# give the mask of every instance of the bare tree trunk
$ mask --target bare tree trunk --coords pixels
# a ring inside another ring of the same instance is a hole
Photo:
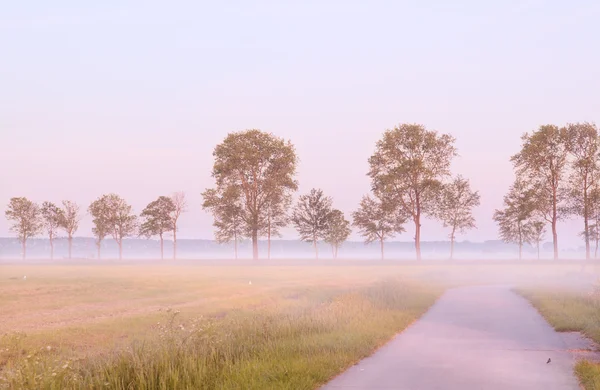
[[[119,248],[119,260],[122,260],[122,240],[121,238],[118,242]]]
[[[587,175],[584,179],[583,197],[584,199],[583,211],[584,217],[584,232],[586,252],[586,260],[590,260],[590,249],[589,230],[588,211],[589,207],[588,203],[587,184]]]
[[[101,241],[100,239],[97,243],[97,255],[98,259],[101,259]]]
[[[317,239],[315,235],[313,235],[313,242],[315,253],[315,257],[318,261],[318,254]]]
[[[238,257],[238,251],[237,236],[237,232],[235,232],[234,235],[234,246],[235,258],[237,261]]]
[[[25,260],[26,258],[26,239],[23,239],[22,242],[22,259]]]
[[[452,260],[454,255],[454,251],[455,233],[455,228],[454,226],[451,235],[451,248],[450,259]]]
[[[334,258],[337,259],[338,257],[338,252],[339,246],[337,246],[335,247],[335,251]]]
[[[540,260],[540,243],[538,240],[537,245],[537,259]]]
[[[335,248],[334,244],[331,244],[332,254],[332,256],[335,260],[336,256],[335,252]]]
[[[597,239],[596,238],[595,245],[595,249],[594,258],[597,259],[598,249],[599,244],[599,240]]]
[[[553,205],[552,226],[553,244],[554,256],[554,260],[558,260],[558,252],[557,229],[557,198],[556,187],[553,186]]]
[[[254,260],[258,260],[258,233],[256,229],[253,229],[252,236],[253,254],[253,258]]]
[[[382,236],[380,239],[380,248],[381,256],[381,260],[384,260],[384,240]]]
[[[420,218],[420,211],[418,211],[415,220],[414,219],[415,225],[415,241],[416,257],[419,262],[421,259],[421,234],[420,227],[421,229]]]
[[[161,260],[164,260],[164,246],[163,235],[162,233],[158,236],[160,236],[160,246],[161,256]]]
[[[54,240],[52,236],[50,238],[50,248],[51,255],[50,257],[52,261],[54,258]]]
[[[173,238],[173,260],[176,260],[177,258],[177,222],[175,219],[174,223]]]
[[[267,231],[268,238],[268,260],[272,259],[271,258],[271,227],[270,214],[268,217],[268,233]]]
[[[72,237],[71,233],[69,233],[68,240],[68,254],[70,260],[72,257]]]
[[[522,260],[522,242],[519,242],[519,260]]]

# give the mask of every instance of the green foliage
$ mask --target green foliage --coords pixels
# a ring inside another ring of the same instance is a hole
[[[143,219],[140,229],[139,234],[147,237],[158,236],[162,237],[165,233],[173,231],[174,227],[172,216],[175,210],[175,205],[170,197],[160,196],[160,197],[148,204],[139,216]]]
[[[100,197],[90,205],[89,211],[93,218],[94,227],[93,231],[97,239],[98,248],[103,238],[110,234],[117,243],[119,247],[119,257],[122,258],[122,243],[124,238],[135,235],[138,228],[136,215],[132,213],[132,209],[123,198],[115,194],[108,194]]]
[[[283,202],[288,194],[298,188],[295,180],[297,161],[295,150],[291,143],[268,133],[255,129],[231,133],[217,146],[212,154],[215,158],[212,174],[216,182],[215,192],[204,192],[204,198],[211,197],[210,202],[215,201],[234,204],[240,207],[242,224],[242,229],[253,241],[253,257],[258,259],[258,236],[264,233],[269,209],[273,210],[282,205],[276,202]],[[219,215],[218,210],[214,206],[208,207],[213,211],[213,215]]]
[[[327,230],[324,239],[324,241],[332,245],[334,252],[334,258],[337,258],[338,249],[348,238],[351,233],[350,222],[345,219],[343,212],[334,208],[329,215],[329,221]]]
[[[45,229],[48,234],[51,242],[55,237],[57,232],[64,220],[64,214],[63,210],[58,207],[53,203],[47,201],[42,203],[42,208],[41,206],[40,212],[42,219],[42,223]]]
[[[436,217],[442,221],[444,227],[449,227],[452,229],[450,235],[451,240],[455,240],[455,233],[464,233],[467,229],[472,229],[476,227],[475,220],[472,214],[473,208],[480,205],[480,194],[476,191],[472,191],[468,180],[459,175],[451,182],[443,185],[436,207]]]
[[[24,197],[15,197],[10,199],[9,205],[5,213],[6,218],[11,222],[10,231],[14,232],[24,246],[27,239],[28,239],[42,233],[43,225],[39,208],[35,203]]]
[[[403,124],[385,132],[381,140],[377,143],[375,152],[369,159],[370,170],[368,174],[372,180],[372,188],[374,193],[384,198],[390,198],[391,204],[400,210],[402,214],[412,219],[415,225],[417,258],[420,259],[420,231],[422,215],[435,216],[435,201],[442,184],[442,179],[450,175],[450,164],[456,153],[454,145],[455,140],[452,136],[445,134],[439,134],[435,131],[427,130],[424,126],[416,124]]]
[[[65,230],[69,238],[72,238],[74,234],[79,228],[80,216],[80,210],[78,205],[74,202],[65,199],[62,203],[63,207],[62,210],[62,214],[63,218],[61,222],[61,228]]]
[[[322,190],[318,189],[313,189],[307,194],[300,196],[298,201],[292,212],[291,220],[299,234],[302,241],[313,243],[318,257],[317,246],[317,242],[325,238],[329,230],[331,221],[330,217],[332,210],[332,198],[324,195]]]

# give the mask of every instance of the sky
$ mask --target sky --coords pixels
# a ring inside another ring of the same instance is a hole
[[[179,238],[213,238],[212,217],[201,209],[201,192],[212,185],[212,150],[229,132],[257,128],[294,142],[300,161],[298,168],[299,194],[321,187],[348,218],[370,186],[367,160],[384,131],[400,123],[420,123],[433,130],[454,135],[460,156],[453,163],[452,172],[466,176],[481,195],[481,206],[475,210],[478,228],[458,238],[479,241],[497,238],[497,228],[491,217],[514,178],[509,158],[519,150],[522,134],[548,123],[562,125],[571,122],[600,120],[600,3],[593,1],[359,1],[309,0],[301,2],[265,1],[105,1],[99,2],[26,0],[0,3],[0,205],[4,208],[12,196],[25,196],[37,202],[73,199],[84,208],[103,193],[116,192],[129,201],[137,212],[156,197],[181,190],[186,192],[190,210],[182,217]],[[579,245],[580,221],[572,220],[559,225],[559,240],[566,245]],[[435,221],[423,223],[423,240],[445,240],[448,232]],[[91,236],[91,218],[84,216],[78,236]],[[10,235],[8,222],[0,217],[0,236]],[[408,231],[397,239],[411,241],[414,233],[409,224]],[[297,238],[293,229],[287,229],[284,238]]]

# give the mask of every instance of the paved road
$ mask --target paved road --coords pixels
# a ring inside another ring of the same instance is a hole
[[[365,359],[322,388],[332,390],[338,389],[367,390],[385,389],[418,390],[440,389],[447,390],[520,390],[579,390],[578,382],[573,373],[574,358],[567,350],[563,337],[552,329],[527,301],[503,286],[479,286],[451,289],[417,322],[400,334],[369,358]],[[549,357],[553,361],[546,365]]]

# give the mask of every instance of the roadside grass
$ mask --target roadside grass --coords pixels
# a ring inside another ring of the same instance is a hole
[[[130,344],[127,348],[84,358],[66,358],[62,351],[42,347],[34,350],[22,350],[23,339],[13,336],[13,343],[10,347],[17,355],[8,360],[0,374],[0,387],[32,389],[150,389],[184,388],[189,389],[314,389],[369,354],[415,320],[433,304],[444,289],[438,287],[399,279],[389,279],[354,288],[327,289],[321,294],[314,290],[309,294],[294,295],[293,304],[281,305],[277,303],[252,310],[238,309],[229,312],[222,318],[209,317],[181,318],[181,313],[173,310],[165,311],[162,319],[153,325],[153,336]]]
[[[590,291],[567,289],[518,289],[517,292],[530,301],[540,313],[557,331],[566,332],[575,331],[580,332],[600,344],[600,292],[597,287]],[[583,360],[576,364],[575,371],[581,383],[586,390],[600,390],[600,363]]]

